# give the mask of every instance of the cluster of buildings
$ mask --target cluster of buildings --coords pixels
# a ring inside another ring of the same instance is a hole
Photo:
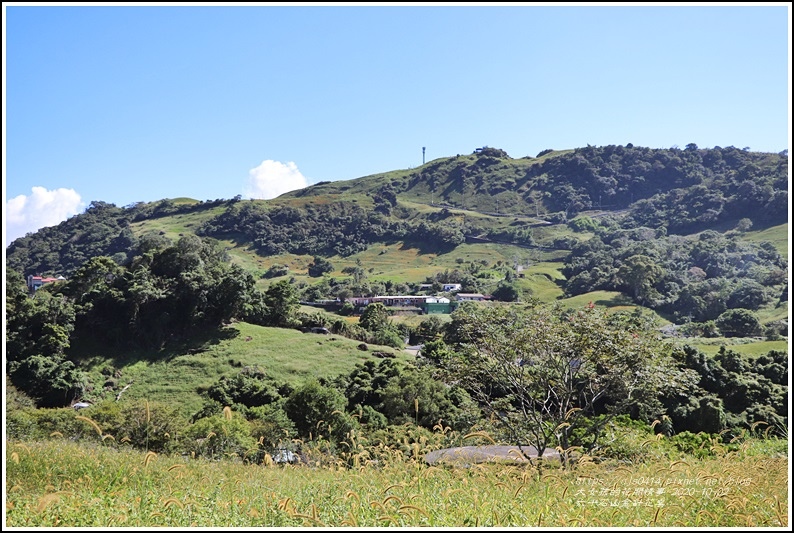
[[[488,298],[482,294],[464,293],[456,293],[454,302],[445,297],[435,296],[388,296],[356,297],[348,298],[347,301],[357,308],[363,308],[372,303],[381,303],[387,307],[397,308],[401,308],[406,310],[415,309],[421,310],[422,314],[448,314],[455,308],[458,302],[465,301],[482,301]]]
[[[458,293],[454,295],[454,300],[441,296],[412,295],[406,296],[398,295],[388,296],[349,297],[345,301],[353,305],[359,312],[371,303],[381,303],[385,306],[399,311],[410,312],[419,312],[423,314],[447,314],[452,312],[461,301],[480,301],[489,300],[487,296],[477,293]],[[338,300],[324,300],[317,302],[301,302],[306,304],[330,308],[337,308],[343,303]],[[458,291],[461,284],[455,284]],[[450,285],[445,285],[445,292],[446,288]]]

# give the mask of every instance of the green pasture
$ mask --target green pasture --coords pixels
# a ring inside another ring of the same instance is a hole
[[[372,352],[386,352],[406,362],[411,357],[404,352],[383,346],[369,345],[367,352],[358,348],[360,342],[333,334],[326,335],[306,333],[291,329],[263,327],[239,322],[219,332],[206,335],[202,342],[163,353],[132,352],[121,354],[98,353],[85,350],[81,357],[98,392],[106,379],[101,372],[109,368],[120,373],[116,386],[106,394],[114,397],[122,388],[129,384],[122,397],[126,400],[146,400],[178,403],[182,412],[187,415],[196,412],[204,402],[198,390],[206,389],[223,376],[233,376],[245,367],[259,367],[278,381],[296,385],[312,378],[330,378],[351,372],[357,363],[377,358]]]
[[[180,234],[193,234],[200,226],[204,222],[211,219],[225,211],[225,207],[220,206],[202,210],[195,212],[170,215],[156,218],[153,218],[131,223],[130,227],[134,235],[138,237],[148,233],[161,233],[165,236],[175,241],[180,237]]]
[[[720,338],[708,339],[707,338],[692,338],[674,341],[680,345],[687,344],[707,354],[712,355],[716,354],[723,347],[746,356],[755,357],[766,354],[772,350],[789,352],[788,340],[777,340],[773,341],[765,340],[738,338]]]
[[[790,239],[789,230],[789,226],[787,223],[756,231],[749,231],[743,234],[743,239],[753,242],[757,242],[770,241],[787,261],[788,255],[788,251]]]

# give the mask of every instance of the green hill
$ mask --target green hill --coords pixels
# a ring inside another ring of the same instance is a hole
[[[202,389],[246,366],[263,366],[275,378],[293,382],[345,373],[373,354],[357,350],[358,340],[302,334],[296,330],[252,325],[243,315],[249,303],[225,302],[233,328],[218,331],[206,325],[213,305],[184,298],[199,311],[183,330],[158,318],[169,315],[153,304],[184,281],[176,271],[166,283],[159,278],[169,263],[150,269],[152,258],[164,250],[199,246],[189,239],[199,235],[224,261],[213,274],[216,284],[233,284],[250,274],[259,292],[286,281],[302,301],[424,292],[422,285],[461,283],[465,291],[492,294],[507,286],[523,301],[559,302],[568,307],[597,305],[656,314],[662,324],[690,325],[696,338],[713,331],[720,316],[733,309],[750,309],[759,325],[749,338],[785,334],[788,317],[787,287],[788,275],[788,156],[726,148],[651,149],[627,145],[544,151],[536,157],[513,158],[497,148],[482,148],[470,154],[436,159],[416,168],[391,171],[344,181],[319,183],[271,200],[196,200],[185,197],[121,207],[93,201],[85,213],[16,240],[7,249],[6,270],[21,275],[65,275],[69,280],[94,258],[109,257],[120,269],[112,275],[133,279],[135,267],[153,277],[124,286],[135,295],[132,306],[156,309],[149,323],[115,331],[118,343],[168,339],[171,330],[189,337],[164,349],[112,348],[77,341],[67,355],[90,372],[97,396],[111,396],[132,380],[125,396],[184,401],[187,410],[196,410]],[[122,376],[100,393],[105,373],[111,370]],[[397,322],[416,328],[418,317],[401,317]],[[333,315],[331,319],[355,324],[357,320]],[[135,310],[124,308],[132,321],[140,319]],[[210,283],[196,300],[215,290]],[[80,305],[81,293],[67,295]]]

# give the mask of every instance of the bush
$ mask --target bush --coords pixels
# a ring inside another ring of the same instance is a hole
[[[729,309],[721,314],[715,322],[724,337],[748,337],[760,335],[763,330],[760,322],[754,313],[746,309],[740,308],[735,309]]]
[[[333,265],[326,259],[322,257],[318,256],[314,256],[313,263],[309,265],[308,269],[308,273],[310,277],[319,277],[326,273],[334,271]]]
[[[345,301],[342,306],[338,312],[338,314],[342,315],[343,316],[349,316],[353,314],[355,310],[355,308],[351,302],[347,301]]]
[[[497,288],[497,289],[492,292],[492,296],[496,301],[513,302],[519,301],[520,293],[517,287],[511,283],[501,282]]]
[[[198,420],[185,430],[185,438],[183,449],[195,456],[213,459],[219,459],[236,456],[243,460],[253,453],[255,456],[258,449],[257,441],[251,436],[251,427],[248,422],[238,415],[234,415],[230,410],[226,410],[223,415],[218,415]]]
[[[282,396],[289,393],[289,387],[285,384],[279,383],[263,370],[257,367],[246,367],[235,376],[231,377],[222,377],[207,390],[207,397],[225,406],[233,406],[241,404],[247,407],[259,406],[272,403],[282,398]]]
[[[298,434],[302,438],[314,438],[322,433],[336,439],[341,440],[345,438],[350,428],[346,427],[350,421],[344,419],[344,411],[347,401],[343,394],[335,388],[322,385],[316,380],[312,380],[294,390],[286,400],[284,404],[284,411],[294,424]]]
[[[597,230],[600,226],[599,222],[591,217],[585,216],[580,216],[576,218],[567,222],[568,227],[577,232],[584,232],[589,231],[593,232]]]
[[[613,459],[637,463],[647,459],[651,451],[647,445],[649,439],[653,439],[653,431],[647,423],[632,419],[627,415],[619,415],[609,420],[607,415],[602,415],[595,417],[581,417],[577,423],[577,427],[573,432],[571,444],[575,446],[582,446],[590,456],[607,459]],[[603,426],[598,435],[598,442],[594,448],[592,444],[594,431],[593,427],[598,424]]]
[[[124,404],[119,408],[115,402],[107,401],[82,411],[101,426],[107,428],[107,432],[115,436],[116,442],[120,444],[128,442],[133,447],[159,453],[175,451],[179,445],[178,438],[187,427],[187,421],[182,418],[177,407],[173,405],[147,401]]]
[[[388,346],[395,348],[402,348],[405,344],[404,339],[398,332],[390,328],[388,329],[381,329],[372,334],[370,342],[374,344],[378,344]]]
[[[276,277],[284,276],[289,274],[289,269],[286,265],[274,264],[264,273],[262,277],[268,279]]]
[[[42,408],[38,409],[15,411],[7,414],[7,438],[13,438],[37,440],[43,440],[55,437],[76,440],[87,438],[100,439],[95,429],[87,423],[76,418],[79,414],[70,408]]]
[[[669,438],[671,443],[679,451],[688,455],[692,455],[698,458],[704,458],[708,456],[714,455],[713,446],[720,443],[720,436],[703,432],[693,433],[688,431],[684,431]]]
[[[705,322],[692,322],[682,325],[679,329],[679,331],[682,335],[692,337],[700,337],[713,338],[719,336],[719,329],[714,321],[709,320]]]
[[[263,450],[269,453],[273,453],[284,449],[294,451],[292,441],[297,435],[295,426],[279,403],[264,406],[254,407],[249,410],[249,418],[251,430],[251,436],[259,442]]]

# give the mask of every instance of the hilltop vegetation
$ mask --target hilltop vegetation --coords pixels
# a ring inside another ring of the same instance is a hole
[[[553,222],[566,222],[585,210],[629,211],[621,226],[664,228],[668,234],[686,234],[707,229],[733,228],[742,218],[761,228],[788,222],[788,154],[755,153],[733,147],[702,149],[690,144],[684,149],[653,149],[628,146],[584,147],[561,152],[545,151],[536,158],[513,159],[500,149],[486,148],[472,154],[434,160],[416,169],[390,172],[347,181],[322,183],[244,208],[236,199],[198,202],[185,199],[135,204],[122,209],[103,202],[93,202],[84,214],[14,241],[8,248],[8,267],[24,274],[56,271],[67,275],[92,256],[128,253],[136,236],[125,230],[138,221],[194,214],[183,229],[246,240],[267,254],[291,251],[347,255],[368,244],[411,236],[423,221],[425,234],[413,236],[414,243],[435,239],[442,244],[460,244],[460,237],[505,232],[503,241],[525,243],[532,216]],[[291,227],[296,223],[307,231],[330,229],[329,234],[301,235]],[[278,240],[269,250],[259,230]],[[500,220],[504,215],[520,217],[516,220]],[[502,217],[483,217],[475,214],[490,213]],[[440,209],[420,210],[422,204]]]

